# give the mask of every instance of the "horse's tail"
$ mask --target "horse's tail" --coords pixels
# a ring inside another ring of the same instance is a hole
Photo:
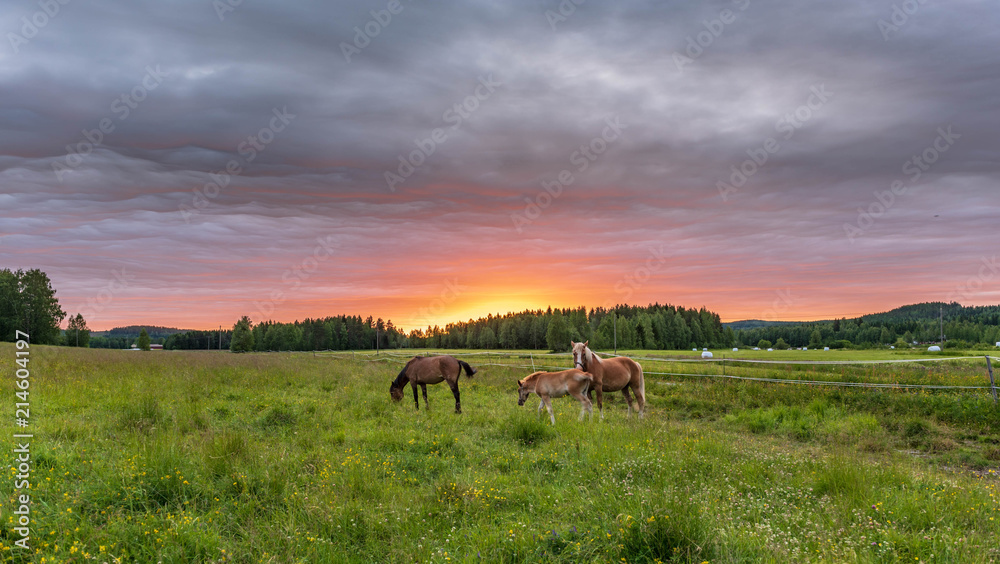
[[[644,378],[643,371],[641,365],[637,362],[633,361],[638,371],[639,386],[642,396],[644,402],[646,397],[645,392]]]
[[[466,362],[461,360],[457,360],[460,366],[460,368],[464,369],[467,377],[472,377],[477,371]]]

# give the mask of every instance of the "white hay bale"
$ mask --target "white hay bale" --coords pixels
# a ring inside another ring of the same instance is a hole
[[[713,353],[708,351],[703,351],[700,356],[704,359],[714,358],[713,357]]]

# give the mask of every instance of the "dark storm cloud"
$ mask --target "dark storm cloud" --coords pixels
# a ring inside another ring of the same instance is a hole
[[[0,10],[0,192],[3,265],[47,268],[64,292],[81,301],[103,285],[112,270],[126,266],[138,273],[133,291],[212,293],[247,278],[246,299],[275,285],[287,264],[308,255],[317,237],[335,237],[338,255],[337,292],[369,292],[385,265],[425,256],[420,272],[437,277],[453,258],[483,254],[509,266],[524,252],[541,261],[585,240],[611,279],[644,260],[651,245],[670,244],[677,259],[657,290],[669,296],[675,278],[728,273],[722,293],[743,287],[814,286],[816,280],[861,264],[884,264],[887,273],[906,273],[923,258],[899,253],[901,244],[921,245],[922,257],[973,265],[987,251],[976,232],[989,229],[997,211],[998,15],[989,2],[855,2],[799,5],[756,0],[700,4],[651,2],[418,2],[243,3],[221,11],[219,2],[188,2],[70,2],[27,39],[23,22],[40,10],[35,2],[6,3]],[[574,180],[519,232],[513,220],[565,169]],[[959,135],[917,179],[904,172],[905,163],[933,147],[940,127]],[[391,192],[385,179],[422,145],[434,150]],[[907,188],[887,206],[876,197],[896,180]],[[597,142],[610,118],[624,128],[615,142]],[[744,184],[733,171],[766,153]],[[603,153],[581,165],[587,147],[607,147]],[[406,280],[385,281],[386,291],[405,292]],[[736,188],[720,197],[720,181]],[[240,308],[218,309],[227,320]],[[707,254],[736,268],[700,259]],[[438,129],[445,139],[427,146]],[[850,238],[848,225],[864,227]]]

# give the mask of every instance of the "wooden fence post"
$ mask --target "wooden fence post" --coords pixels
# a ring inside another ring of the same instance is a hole
[[[998,399],[997,392],[992,369],[990,356],[987,355],[986,357],[988,369],[991,385],[991,390],[996,406]]]

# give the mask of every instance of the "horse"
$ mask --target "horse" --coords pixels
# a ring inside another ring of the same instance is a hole
[[[523,406],[529,394],[535,392],[541,399],[538,409],[539,417],[543,405],[547,408],[552,425],[556,425],[550,399],[571,395],[581,403],[581,409],[579,420],[583,419],[585,413],[589,413],[592,421],[592,401],[586,396],[593,383],[592,375],[581,370],[571,369],[558,372],[534,372],[522,380],[518,380],[519,392],[518,406]]]
[[[390,395],[393,401],[399,402],[403,396],[403,390],[407,383],[411,384],[416,409],[419,410],[417,387],[421,387],[425,404],[425,409],[429,409],[426,385],[447,381],[455,398],[455,413],[461,413],[460,396],[457,384],[463,368],[467,377],[472,377],[477,371],[464,361],[446,355],[430,357],[415,356],[407,363],[390,386]]]
[[[645,399],[644,379],[641,365],[628,357],[618,357],[602,359],[588,348],[589,341],[578,343],[571,341],[574,362],[576,368],[587,371],[593,375],[594,385],[597,395],[597,403],[603,419],[603,392],[613,392],[621,390],[628,404],[628,413],[630,417],[633,407],[633,401],[629,389],[636,395],[637,413],[640,418],[644,415]]]

